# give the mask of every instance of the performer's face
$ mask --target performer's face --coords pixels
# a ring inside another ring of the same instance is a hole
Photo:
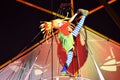
[[[54,20],[52,21],[53,23],[53,25],[55,29],[59,29],[63,24],[63,20],[59,19]]]

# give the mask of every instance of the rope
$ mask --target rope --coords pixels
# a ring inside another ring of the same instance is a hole
[[[53,28],[52,29],[51,34],[52,34],[51,45],[51,72],[52,80],[53,80],[53,35],[54,37],[53,32]],[[53,0],[51,0],[51,9],[53,12]],[[52,28],[53,27],[53,23],[52,25],[51,23]]]
[[[93,62],[98,73],[100,80],[105,80],[105,79],[97,64],[94,58],[93,53],[89,46],[86,47],[89,52],[87,53],[90,55],[91,59]]]
[[[40,30],[36,36],[35,34],[35,37],[23,48],[20,52],[20,53],[24,51],[26,49],[27,49],[28,46],[31,45],[32,42],[38,37],[41,32]]]

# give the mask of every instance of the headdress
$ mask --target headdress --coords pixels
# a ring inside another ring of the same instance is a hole
[[[43,31],[44,37],[45,38],[47,38],[50,34],[51,36],[51,32],[54,30],[52,29],[59,29],[62,25],[66,23],[66,22],[68,22],[63,19],[56,19],[54,20],[49,21],[51,22],[47,22],[47,21],[41,24],[40,26],[42,33]],[[73,29],[75,27],[74,24],[70,23],[71,24],[67,27]]]

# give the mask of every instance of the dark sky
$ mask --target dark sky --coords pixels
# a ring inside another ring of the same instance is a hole
[[[2,0],[1,5],[0,18],[0,65],[4,63],[14,57],[19,53],[26,47],[27,48],[31,46],[36,43],[42,39],[42,34],[40,33],[41,34],[37,36],[37,33],[38,35],[40,31],[38,28],[40,24],[40,21],[44,21],[53,19],[56,17],[54,16],[44,12],[30,7],[16,1],[6,0]],[[120,43],[120,29],[115,23],[105,10],[106,9],[102,9],[88,16],[86,20],[85,25],[86,25],[91,28],[112,39]],[[57,12],[60,7],[60,4],[68,1],[66,0],[56,0],[53,2],[50,0],[25,0],[40,6],[53,11]],[[84,8],[90,10],[91,10],[100,5],[101,3],[98,1],[100,0],[74,0],[76,1],[74,4],[75,8],[75,12],[78,8]],[[120,3],[117,1],[110,5],[114,10],[119,17],[120,17]]]

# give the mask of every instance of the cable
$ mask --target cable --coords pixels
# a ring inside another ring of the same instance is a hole
[[[52,27],[51,31],[52,29],[51,33],[52,37],[51,42],[51,47],[52,45],[51,50],[51,73],[52,79],[50,80],[53,80],[53,24],[51,24]],[[53,12],[53,0],[51,0],[51,9]]]
[[[27,44],[20,52],[20,53],[24,51],[26,49],[27,49],[28,46],[38,37],[41,32],[40,30],[39,33]]]
[[[100,80],[105,80],[104,76],[103,75],[96,62],[94,58],[93,53],[89,46],[86,46],[87,50],[89,51],[88,54],[90,55],[92,62],[93,60],[93,64],[94,64],[99,76]]]

